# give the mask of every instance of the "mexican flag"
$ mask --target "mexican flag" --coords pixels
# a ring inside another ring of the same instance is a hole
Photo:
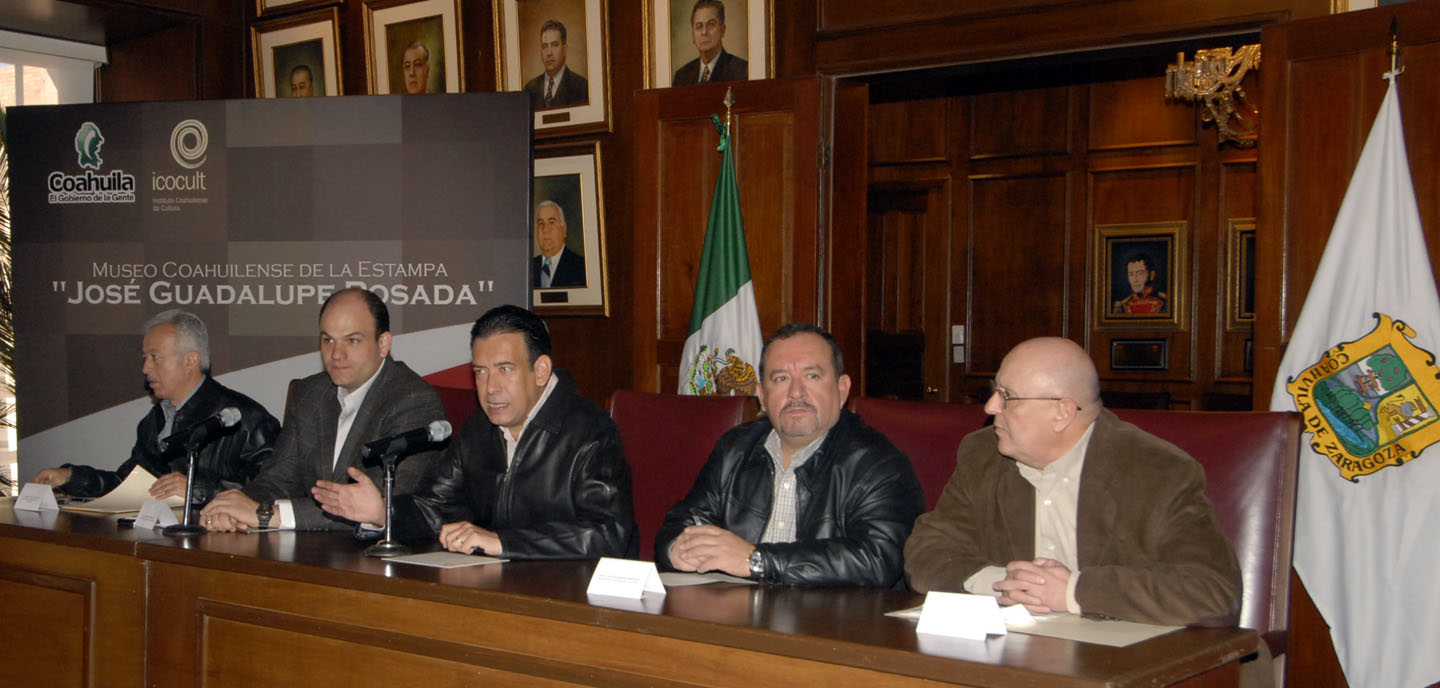
[[[753,287],[751,280],[735,170],[732,141],[727,127],[721,125],[718,116],[711,116],[722,136],[719,150],[724,156],[715,187],[698,276],[691,319],[680,365],[679,393],[697,395],[750,395],[755,393],[762,341]]]

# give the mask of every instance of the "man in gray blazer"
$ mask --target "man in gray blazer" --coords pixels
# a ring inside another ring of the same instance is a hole
[[[348,482],[347,467],[362,469],[376,483],[382,480],[380,467],[364,468],[360,453],[363,444],[421,427],[445,417],[438,395],[422,378],[400,362],[389,358],[391,339],[388,311],[382,301],[366,289],[347,289],[334,293],[322,307],[320,319],[320,350],[325,371],[295,382],[273,457],[264,470],[241,489],[222,492],[201,513],[201,521],[208,529],[220,531],[265,527],[308,530],[353,529],[354,523],[321,511],[309,493],[318,480]],[[410,494],[426,474],[437,452],[427,451],[408,458],[397,467],[395,494]]]

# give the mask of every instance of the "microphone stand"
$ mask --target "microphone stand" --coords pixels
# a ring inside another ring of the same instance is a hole
[[[373,557],[389,557],[411,553],[412,549],[392,539],[392,532],[394,519],[393,510],[392,493],[396,469],[399,459],[394,452],[387,452],[380,457],[384,472],[385,529],[383,539],[366,549],[364,554]]]
[[[188,463],[183,522],[167,526],[162,531],[164,535],[182,535],[203,534],[209,531],[203,526],[192,522],[192,494],[194,487],[197,458],[198,446],[192,444],[187,446]]]

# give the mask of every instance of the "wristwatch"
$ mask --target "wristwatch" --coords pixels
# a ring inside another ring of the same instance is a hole
[[[273,502],[268,501],[260,503],[257,507],[256,511],[258,522],[258,527],[262,529],[270,527],[268,526],[275,513],[275,506]]]
[[[748,558],[748,566],[751,578],[760,579],[764,571],[764,562],[760,551],[756,549],[751,552]]]

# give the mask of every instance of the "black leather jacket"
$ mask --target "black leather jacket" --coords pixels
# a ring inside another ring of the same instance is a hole
[[[206,504],[218,491],[239,487],[258,473],[264,461],[271,456],[273,443],[281,425],[264,407],[248,397],[232,390],[206,376],[194,393],[176,413],[173,428],[177,432],[218,413],[222,408],[234,406],[241,411],[241,421],[232,432],[220,436],[201,449],[197,455],[196,477],[191,500],[197,504]],[[158,402],[148,414],[137,424],[136,439],[130,458],[113,471],[81,465],[63,464],[72,471],[69,480],[60,488],[68,494],[79,497],[97,497],[115,489],[137,465],[157,477],[173,472],[187,473],[187,455],[181,443],[172,443],[162,453],[157,436],[164,424],[164,414]]]
[[[860,585],[878,587],[895,586],[903,574],[902,549],[916,519],[924,510],[924,495],[910,460],[879,432],[865,425],[859,416],[844,410],[815,454],[798,469],[795,542],[755,544],[764,564],[760,580],[775,583],[816,586]],[[673,569],[668,557],[671,543],[694,520],[726,528],[748,542],[759,543],[768,522],[773,502],[774,465],[763,445],[773,426],[764,419],[738,426],[721,437],[687,497],[669,511],[655,541],[655,560],[662,568]]]
[[[577,394],[574,380],[557,369],[558,384],[534,418],[524,426],[512,463],[507,470],[502,429],[490,423],[482,409],[475,411],[441,456],[430,481],[412,495],[395,498],[395,537],[403,539],[434,538],[444,523],[467,521],[495,532],[501,541],[505,557],[519,559],[576,559],[637,556],[638,540],[633,511],[630,471],[623,452],[617,427],[605,412]]]

